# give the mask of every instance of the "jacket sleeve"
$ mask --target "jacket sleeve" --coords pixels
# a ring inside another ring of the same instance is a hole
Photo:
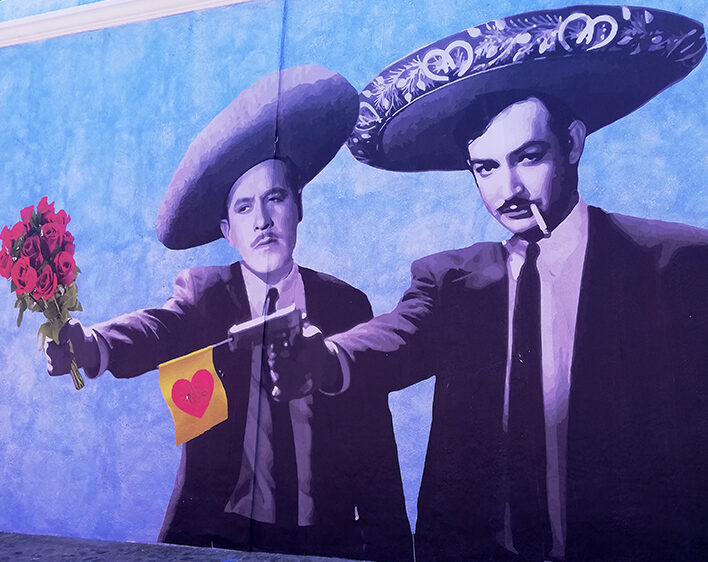
[[[411,284],[396,307],[390,312],[376,317],[345,332],[328,338],[345,353],[350,365],[352,377],[377,377],[371,383],[382,385],[388,390],[397,390],[414,384],[433,375],[434,356],[436,349],[435,311],[438,298],[438,286],[435,276],[424,260],[414,262],[411,269],[412,277]]]
[[[180,273],[175,282],[173,294],[162,308],[144,309],[120,316],[109,321],[91,327],[102,341],[102,348],[108,355],[107,360],[101,358],[107,369],[117,378],[133,377],[154,369],[161,363],[180,356],[199,348],[193,337],[189,337],[190,327],[194,325],[199,313],[195,303],[197,299],[189,269]]]

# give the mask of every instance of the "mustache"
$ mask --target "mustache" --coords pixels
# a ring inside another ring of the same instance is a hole
[[[260,244],[265,240],[269,240],[270,239],[275,240],[278,238],[277,234],[271,231],[267,231],[258,235],[250,244],[253,249]]]
[[[503,204],[497,207],[496,211],[502,213],[524,209],[528,209],[533,202],[529,199],[523,197],[515,196],[510,199],[506,200]]]

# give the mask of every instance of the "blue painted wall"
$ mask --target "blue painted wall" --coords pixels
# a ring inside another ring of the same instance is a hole
[[[195,265],[229,263],[238,257],[223,241],[188,251],[167,251],[155,238],[155,219],[165,189],[191,138],[242,89],[279,66],[284,0],[264,0],[0,50],[0,226],[17,221],[19,209],[47,194],[71,214],[80,268],[79,295],[86,311],[77,315],[86,325],[166,300],[178,270]],[[77,394],[68,378],[50,379],[45,372],[43,354],[34,350],[34,335],[41,319],[28,317],[19,331],[15,326],[14,297],[0,285],[0,498],[0,530],[138,541],[154,541],[171,491],[179,459],[170,415],[159,393],[156,371],[130,381],[117,381],[108,374]],[[345,149],[304,191],[305,218],[299,229],[298,262],[331,273],[365,290],[378,313],[391,309],[407,285],[410,261],[432,252],[506,236],[484,209],[468,173],[393,174],[359,165]],[[708,227],[708,118],[708,61],[688,77],[630,116],[590,136],[580,167],[581,191],[587,202],[618,212]],[[429,42],[502,15],[567,4],[559,1],[462,0],[378,1],[325,0],[318,3],[287,1],[283,58],[285,66],[315,62],[341,72],[360,90],[382,67]],[[429,422],[432,380],[390,397],[412,523]],[[708,9],[702,0],[655,0],[655,5],[708,23]],[[45,2],[47,10],[71,3]]]

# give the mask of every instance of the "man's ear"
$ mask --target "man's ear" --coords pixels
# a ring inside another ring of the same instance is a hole
[[[570,125],[568,130],[571,147],[570,145],[569,156],[569,162],[572,166],[578,163],[582,154],[587,131],[585,124],[579,120],[575,120]]]
[[[229,231],[229,224],[228,219],[221,219],[219,224],[221,232],[223,237],[228,240]]]

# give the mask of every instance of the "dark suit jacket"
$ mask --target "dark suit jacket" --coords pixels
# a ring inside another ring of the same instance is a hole
[[[708,556],[708,232],[685,226],[610,215],[592,206],[589,210],[589,238],[582,280],[571,376],[567,461],[567,560],[694,560]],[[432,424],[418,506],[416,560],[507,559],[494,537],[502,525],[500,484],[502,443],[502,417],[508,330],[507,272],[503,247],[497,243],[482,243],[430,256],[412,264],[412,284],[394,311],[332,338],[352,358],[355,376],[384,372],[389,376],[376,382],[396,389],[436,374]]]
[[[395,441],[385,392],[368,392],[362,381],[353,383],[351,391],[335,398],[318,393],[313,396],[313,427],[312,476],[316,523],[304,553],[382,560],[412,560],[412,539],[405,509]],[[249,519],[223,512],[237,481],[241,463],[251,371],[251,351],[230,353],[224,345],[214,351],[215,367],[221,372],[228,399],[229,419],[183,445],[181,464],[159,538],[163,542],[244,549],[264,548],[253,540]],[[177,278],[173,295],[162,308],[137,311],[94,327],[106,343],[110,352],[108,368],[116,377],[132,377],[156,368],[160,363],[222,340],[232,324],[250,319],[250,310],[239,262],[230,266],[197,268],[184,271]],[[342,331],[371,318],[371,308],[365,294],[335,278],[301,267],[309,318],[326,335]],[[360,517],[355,521],[355,506]]]

